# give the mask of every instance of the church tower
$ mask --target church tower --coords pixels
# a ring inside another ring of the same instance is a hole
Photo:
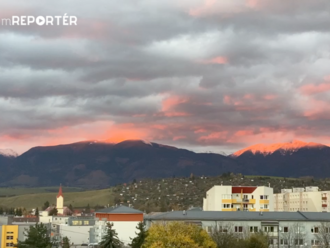
[[[58,214],[63,214],[64,211],[63,210],[64,199],[62,191],[62,186],[60,185],[59,191],[57,196],[56,205],[57,211],[58,209]]]

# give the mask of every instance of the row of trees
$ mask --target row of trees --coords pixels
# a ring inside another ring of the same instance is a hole
[[[21,216],[24,215],[28,214],[28,211],[24,208],[12,208],[0,207],[0,215],[4,214],[5,213],[11,215]]]

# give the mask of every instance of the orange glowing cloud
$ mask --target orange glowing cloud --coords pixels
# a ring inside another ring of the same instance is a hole
[[[219,56],[217,57],[205,60],[202,60],[198,61],[199,63],[206,64],[226,64],[228,63],[228,59],[225,57]]]
[[[205,142],[212,141],[225,140],[228,132],[227,131],[223,131],[221,132],[214,132],[208,135],[202,136],[198,138],[198,141]]]
[[[322,83],[318,85],[312,84],[305,85],[301,87],[300,88],[301,93],[305,95],[313,95],[318,93],[322,93],[330,91],[330,83]]]

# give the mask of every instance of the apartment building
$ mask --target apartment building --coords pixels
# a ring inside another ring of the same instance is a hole
[[[261,211],[265,212],[270,211],[274,211],[274,203],[273,188],[262,186],[259,187],[255,186],[222,186],[213,186],[206,194],[206,198],[203,199],[203,210],[206,211]]]
[[[324,247],[320,244],[330,241],[330,213],[310,212],[252,212],[246,211],[234,212],[212,211],[174,211],[172,212],[162,213],[154,215],[148,215],[144,218],[147,229],[154,223],[165,223],[173,221],[181,221],[187,223],[192,223],[200,226],[209,233],[215,228],[224,233],[233,233],[242,238],[246,238],[251,234],[257,232],[262,231],[268,235],[270,248],[291,248],[289,247],[309,248]]]
[[[293,212],[297,211],[312,212],[330,212],[330,191],[320,191],[318,187],[311,186],[303,188],[282,189],[281,192],[282,193],[274,194],[274,211],[284,211]]]
[[[0,248],[5,248],[14,247],[18,240],[23,241],[27,238],[24,234],[25,230],[29,228],[31,225],[35,225],[35,221],[34,223],[35,218],[24,218],[20,217],[8,216],[1,215],[0,218]],[[49,223],[46,227],[50,229],[50,224]]]

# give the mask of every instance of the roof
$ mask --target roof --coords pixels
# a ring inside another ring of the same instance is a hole
[[[253,186],[233,186],[232,189],[232,194],[239,193],[250,194],[254,192],[257,187]]]
[[[57,197],[58,199],[61,195],[63,198],[62,188],[61,184],[59,190]]]
[[[95,211],[95,213],[101,213],[118,214],[143,214],[143,212],[126,206],[118,206],[116,207],[112,207],[99,210]]]
[[[262,214],[259,212],[237,211],[233,212],[215,211],[174,211],[156,215],[147,215],[143,218],[146,220],[183,220],[218,221],[282,221],[330,221],[330,213],[318,212],[262,212]]]

